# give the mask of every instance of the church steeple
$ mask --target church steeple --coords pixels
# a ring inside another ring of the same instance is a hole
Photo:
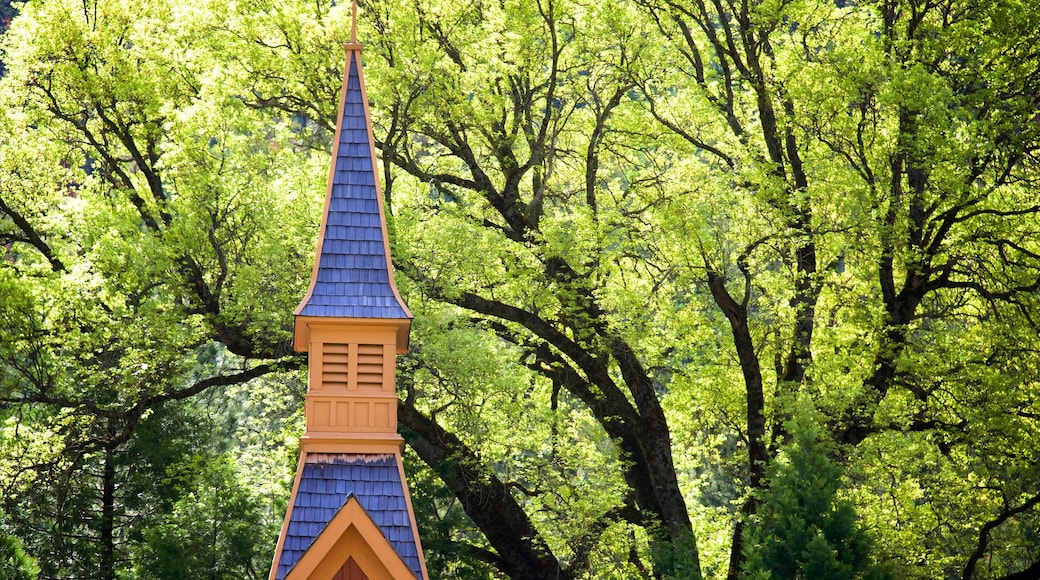
[[[385,579],[428,578],[401,459],[402,438],[397,432],[395,354],[406,351],[412,315],[395,288],[361,59],[361,48],[356,39],[356,3],[350,41],[345,47],[346,56],[335,140],[315,263],[309,288],[295,314],[295,350],[308,353],[308,389],[305,405],[306,430],[300,441],[300,462],[269,580],[292,580],[308,578]]]
[[[346,45],[345,73],[340,98],[338,124],[315,265],[307,294],[296,311],[296,330],[295,343],[297,350],[307,351],[307,330],[312,318],[337,318],[397,320],[402,334],[398,350],[406,349],[407,332],[412,316],[397,291],[390,262],[387,230],[376,166],[376,158],[361,63],[361,45],[353,42]]]

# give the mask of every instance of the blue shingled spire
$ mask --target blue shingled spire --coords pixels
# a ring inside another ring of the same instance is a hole
[[[339,138],[333,149],[333,166],[322,239],[313,282],[310,291],[295,313],[300,316],[395,319],[410,319],[411,315],[401,301],[393,285],[388,259],[386,237],[379,190],[376,184],[375,162],[361,79],[360,50],[350,49],[347,53],[347,81],[342,97]]]

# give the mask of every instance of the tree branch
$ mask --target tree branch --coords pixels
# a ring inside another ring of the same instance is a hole
[[[962,580],[972,580],[978,563],[985,555],[988,545],[990,533],[1008,520],[1033,508],[1040,504],[1040,492],[1014,508],[1006,509],[994,519],[984,524],[979,531],[979,538],[976,548],[969,557],[962,574]],[[1040,559],[1026,570],[1018,573],[1005,576],[1003,580],[1024,580],[1028,578],[1037,578],[1040,571]]]
[[[65,267],[61,260],[57,257],[50,246],[29,222],[26,218],[9,206],[0,195],[0,211],[10,217],[18,229],[23,233],[25,241],[38,250],[47,260],[51,267],[52,271],[57,272],[65,271]]]

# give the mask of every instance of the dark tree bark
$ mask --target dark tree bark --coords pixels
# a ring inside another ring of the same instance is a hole
[[[115,563],[115,553],[116,549],[114,532],[116,523],[116,471],[111,451],[107,449],[103,452],[101,486],[101,506],[99,532],[99,553],[100,557],[99,568],[99,577],[103,580],[114,580],[116,576]]]

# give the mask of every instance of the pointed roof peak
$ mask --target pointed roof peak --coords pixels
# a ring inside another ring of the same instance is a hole
[[[346,47],[346,59],[339,104],[339,112],[323,216],[320,229],[316,260],[308,293],[295,312],[296,316],[410,321],[412,316],[397,291],[393,276],[382,194],[377,172],[378,165],[360,54],[360,45],[356,43],[356,1],[350,42]],[[296,348],[307,348],[298,343]]]
[[[416,579],[427,578],[419,544],[414,531],[411,510],[408,504],[406,485],[402,478],[397,456],[392,454],[349,454],[319,453],[305,455],[298,477],[298,484],[293,503],[289,509],[284,545],[275,562],[274,580],[286,580],[317,541],[334,541],[338,536],[334,533],[322,538],[338,517],[354,505],[357,509],[351,521],[358,522],[364,517]],[[310,558],[318,558],[323,555],[318,549]]]

